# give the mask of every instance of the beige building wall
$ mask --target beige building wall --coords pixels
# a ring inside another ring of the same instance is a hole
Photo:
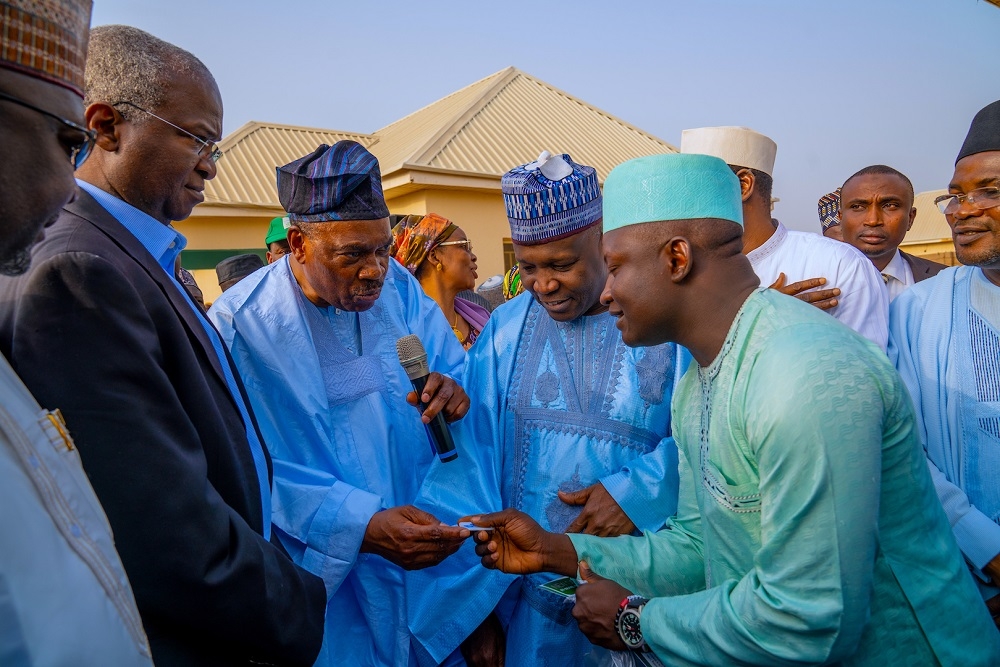
[[[908,243],[904,241],[900,246],[900,250],[911,255],[916,256],[950,266],[957,266],[959,263],[956,257],[953,241],[949,238],[936,241],[921,241]]]
[[[221,216],[217,215],[193,216],[183,221],[173,223],[173,227],[187,238],[187,248],[201,250],[258,249],[264,250],[264,241],[270,220],[283,212],[278,210],[274,212],[263,212],[257,215],[244,213],[237,216]]]

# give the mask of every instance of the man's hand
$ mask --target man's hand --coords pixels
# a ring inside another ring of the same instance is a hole
[[[411,505],[406,505],[387,509],[374,514],[368,524],[361,547],[362,552],[377,554],[407,570],[416,570],[436,565],[455,552],[470,534],[468,530],[443,524],[434,516]]]
[[[621,602],[632,593],[615,582],[595,574],[584,561],[579,563],[580,576],[586,583],[578,586],[576,592],[576,603],[572,611],[580,629],[593,644],[612,650],[627,650],[627,646],[622,641],[615,628],[615,622]]]
[[[637,528],[600,482],[575,492],[558,492],[558,496],[566,505],[584,505],[582,512],[566,529],[566,533],[584,533],[604,537],[617,536],[631,533]]]
[[[443,412],[446,421],[451,422],[457,421],[466,415],[470,405],[470,401],[464,389],[453,379],[439,373],[433,372],[428,375],[424,389],[419,401],[415,391],[408,392],[406,399],[410,405],[417,406],[421,404],[425,406],[422,412],[422,422],[427,425],[439,412]]]
[[[476,543],[476,551],[484,567],[512,574],[528,574],[546,571],[555,572],[569,576],[576,575],[576,551],[568,537],[546,531],[527,514],[513,509],[508,509],[497,513],[463,518],[459,522],[470,521],[480,527],[494,527],[493,531],[473,531],[473,537]]]
[[[778,278],[770,287],[790,296],[794,296],[823,310],[827,310],[838,305],[840,301],[836,298],[842,293],[838,287],[822,290],[813,289],[826,284],[826,278],[813,278],[785,285],[786,276],[782,272]]]
[[[503,667],[505,661],[506,639],[505,633],[499,620],[495,613],[491,612],[483,622],[460,646],[461,653],[469,667]]]

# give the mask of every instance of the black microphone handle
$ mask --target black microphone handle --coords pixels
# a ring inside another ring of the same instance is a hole
[[[446,421],[443,414],[439,412],[429,423],[425,425],[436,453],[442,462],[447,462],[457,458],[457,452]],[[421,413],[427,407],[420,401],[428,376],[425,375],[410,379],[417,395]]]

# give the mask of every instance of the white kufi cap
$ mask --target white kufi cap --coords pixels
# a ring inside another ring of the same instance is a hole
[[[772,139],[749,128],[732,126],[691,129],[682,131],[681,154],[703,154],[720,158],[730,165],[754,169],[772,175],[777,149],[777,145]]]

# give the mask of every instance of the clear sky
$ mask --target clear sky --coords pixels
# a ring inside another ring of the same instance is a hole
[[[980,0],[740,0],[588,0],[537,2],[343,0],[95,0],[93,24],[132,24],[193,52],[214,72],[224,97],[226,134],[252,119],[368,133],[479,79],[512,65],[677,146],[684,128],[714,125],[745,125],[771,136],[779,146],[775,171],[776,216],[793,228],[818,231],[816,200],[863,166],[882,162],[909,174],[918,192],[947,186],[957,152],[975,112],[1000,96],[1000,9]]]

